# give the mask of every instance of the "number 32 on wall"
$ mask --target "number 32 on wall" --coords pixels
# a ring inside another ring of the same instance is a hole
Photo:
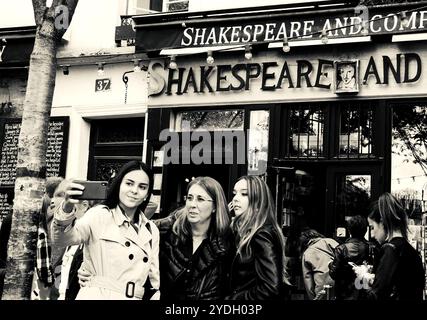
[[[95,92],[104,91],[112,90],[111,89],[111,79],[107,78],[105,79],[96,79],[95,84]]]

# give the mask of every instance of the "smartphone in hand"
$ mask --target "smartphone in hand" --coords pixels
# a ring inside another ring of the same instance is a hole
[[[86,200],[105,200],[107,197],[108,182],[106,181],[76,181],[78,180],[72,182],[80,184],[85,187],[82,195],[72,197],[75,199]]]

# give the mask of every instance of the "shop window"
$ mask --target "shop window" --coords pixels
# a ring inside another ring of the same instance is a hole
[[[144,132],[144,118],[125,118],[121,119],[93,120],[91,123],[91,131],[89,157],[88,178],[91,180],[110,180],[117,172],[120,167],[125,163],[131,160],[142,160],[142,155]]]
[[[418,219],[422,213],[427,211],[427,141],[427,105],[409,104],[393,107],[392,149],[392,158],[391,189],[392,193],[400,200],[407,210],[410,218]]]
[[[290,133],[288,145],[288,155],[292,157],[322,157],[324,154],[323,142],[324,128],[324,110],[318,107],[303,107],[295,108],[290,110]]]
[[[190,111],[178,112],[176,116],[176,131],[180,132],[187,131],[205,130],[210,131],[239,130],[244,130],[244,110],[216,110],[214,111]]]
[[[164,3],[164,12],[171,12],[184,11],[188,11],[189,7],[189,0],[165,0]]]
[[[360,106],[350,106],[341,108],[340,119],[339,144],[339,156],[348,158],[359,157],[370,157],[372,154],[372,139],[373,137],[372,130],[373,112],[371,107],[364,107]]]
[[[248,175],[259,175],[265,173],[267,167],[268,155],[269,122],[269,111],[265,110],[256,110],[250,112],[250,119],[248,149]]]
[[[150,4],[151,0],[127,0],[126,7],[127,11],[126,14],[129,15],[140,15],[152,13],[150,9],[151,9]]]
[[[117,143],[132,142],[141,143],[143,142],[144,128],[144,122],[143,118],[131,118],[129,119],[115,119],[98,121],[96,122],[97,126],[97,138],[96,143]]]

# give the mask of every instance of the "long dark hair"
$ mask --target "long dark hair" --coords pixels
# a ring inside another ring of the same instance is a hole
[[[382,223],[387,237],[386,240],[392,234],[393,230],[399,230],[404,238],[408,240],[408,220],[407,215],[405,210],[398,200],[391,194],[386,192],[380,196],[378,200],[373,203],[371,211],[368,217],[369,218],[377,223]]]
[[[132,160],[121,167],[117,174],[113,179],[108,189],[107,198],[103,204],[112,209],[116,207],[119,203],[119,198],[120,186],[123,179],[126,174],[132,171],[136,170],[140,170],[144,171],[147,175],[149,179],[148,193],[145,199],[138,207],[139,210],[144,211],[148,204],[153,190],[153,174],[151,168],[143,162],[136,160]]]
[[[248,198],[249,203],[248,212],[235,218],[232,223],[232,228],[237,232],[238,236],[237,252],[242,257],[247,258],[252,256],[252,252],[250,242],[258,230],[265,225],[270,224],[276,232],[277,236],[278,236],[282,253],[284,256],[285,239],[284,241],[282,231],[277,221],[275,205],[270,189],[263,179],[257,176],[242,176],[236,181],[244,180],[247,182]]]

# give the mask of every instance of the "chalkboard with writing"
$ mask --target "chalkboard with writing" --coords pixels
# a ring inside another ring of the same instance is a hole
[[[6,215],[12,210],[13,202],[14,192],[13,188],[0,188],[0,223],[1,223]]]
[[[18,142],[21,125],[21,119],[3,119],[1,123],[0,144],[0,186],[5,187],[10,187],[14,185],[16,174],[16,167],[18,151]],[[49,123],[46,157],[47,177],[52,176],[65,176],[65,172],[66,156],[68,144],[68,135],[69,121],[68,117],[51,117]]]

